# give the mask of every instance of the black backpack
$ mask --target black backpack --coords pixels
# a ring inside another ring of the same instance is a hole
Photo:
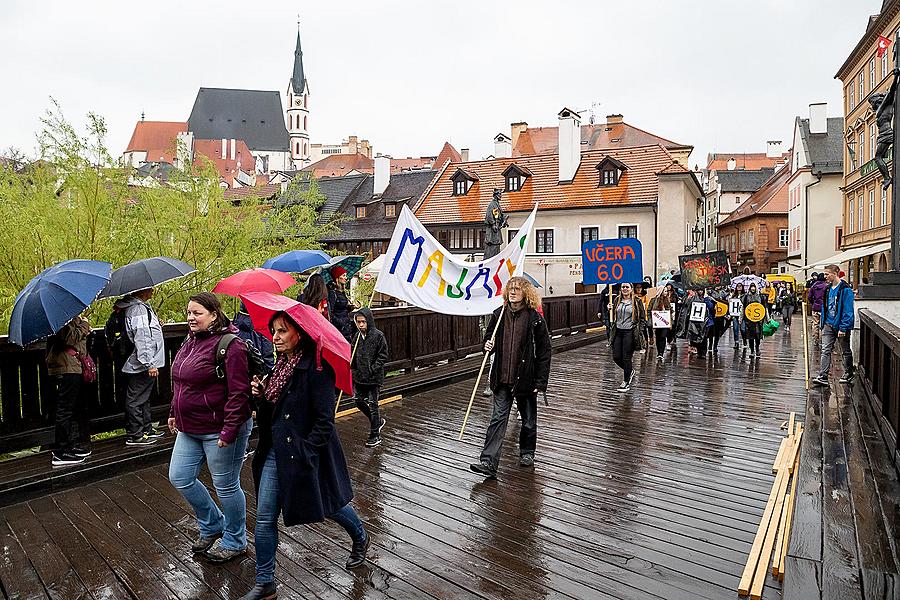
[[[238,335],[231,333],[222,334],[217,343],[215,359],[215,368],[216,376],[220,379],[226,378],[225,365],[225,359],[228,347],[232,341],[239,339],[243,342],[247,352],[249,377],[251,382],[254,376],[258,376],[261,380],[270,374],[268,366],[266,365],[262,355],[259,350],[250,340],[244,340]]]
[[[135,350],[135,345],[131,337],[127,334],[126,321],[126,315],[127,309],[114,306],[112,312],[105,323],[104,330],[104,336],[106,341],[106,345],[110,355],[117,364],[125,363]],[[151,310],[147,307],[148,324],[152,319]]]

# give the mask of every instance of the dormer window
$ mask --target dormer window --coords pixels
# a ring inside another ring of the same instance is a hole
[[[356,206],[356,218],[358,219],[365,218],[366,216],[366,205]]]
[[[385,218],[392,218],[396,217],[396,204],[384,204]]]
[[[459,196],[466,195],[471,188],[478,179],[477,175],[462,169],[458,169],[450,178],[453,183],[453,196]]]
[[[512,164],[504,170],[502,174],[505,180],[505,192],[515,192],[521,190],[525,183],[526,178],[532,175],[528,169]]]
[[[599,172],[599,182],[598,187],[612,187],[617,186],[623,174],[628,168],[624,163],[607,155],[596,167]]]

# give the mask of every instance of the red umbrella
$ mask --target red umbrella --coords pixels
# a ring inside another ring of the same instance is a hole
[[[241,294],[249,292],[269,292],[276,294],[283,292],[297,283],[289,274],[271,269],[261,268],[251,268],[234,274],[221,280],[212,291],[215,293],[219,293],[237,297]]]
[[[255,330],[272,340],[272,336],[268,328],[270,320],[275,313],[285,311],[317,345],[317,364],[323,357],[335,371],[337,387],[349,395],[353,394],[352,378],[350,366],[351,358],[351,349],[349,344],[340,332],[314,308],[283,296],[265,292],[250,292],[239,295],[247,309]]]

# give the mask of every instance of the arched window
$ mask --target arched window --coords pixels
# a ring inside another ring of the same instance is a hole
[[[295,154],[300,155],[300,142],[296,142],[295,149]]]
[[[306,131],[307,129],[307,116],[304,115],[303,118],[303,130]]]

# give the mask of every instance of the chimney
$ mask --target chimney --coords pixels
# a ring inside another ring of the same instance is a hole
[[[736,166],[736,161],[733,157],[728,160],[727,165],[727,170],[731,171],[735,170]]]
[[[573,109],[563,108],[558,114],[559,121],[558,132],[559,174],[558,179],[560,183],[567,183],[572,181],[580,163],[581,135],[580,117]]]
[[[768,140],[767,143],[767,150],[766,154],[767,158],[781,158],[783,153],[781,140]]]
[[[606,116],[606,132],[608,132],[608,138],[610,142],[620,142],[624,136],[623,114],[612,114]]]
[[[470,150],[467,148],[463,148],[460,150],[461,160],[463,162],[469,162],[469,154]]]
[[[511,145],[513,149],[516,147],[520,136],[527,128],[527,122],[517,122],[511,124]]]
[[[607,126],[620,125],[623,123],[623,114],[611,114],[606,117],[607,122]]]
[[[495,152],[494,154],[496,158],[507,158],[511,157],[511,153],[512,147],[511,142],[511,138],[502,133],[498,133],[494,138]]]
[[[236,139],[232,138],[230,141],[230,160],[235,160],[236,154]]]
[[[351,154],[355,154],[359,151],[358,144],[358,136],[349,136],[348,140],[349,152]]]
[[[221,144],[221,152],[220,156],[223,160],[227,158],[227,139],[223,138],[222,137]]]
[[[827,103],[815,103],[809,105],[809,128],[811,134],[827,134]]]
[[[384,193],[390,182],[390,171],[391,167],[390,162],[390,158],[386,156],[380,156],[375,159],[374,190],[373,189],[374,195],[380,196]]]

